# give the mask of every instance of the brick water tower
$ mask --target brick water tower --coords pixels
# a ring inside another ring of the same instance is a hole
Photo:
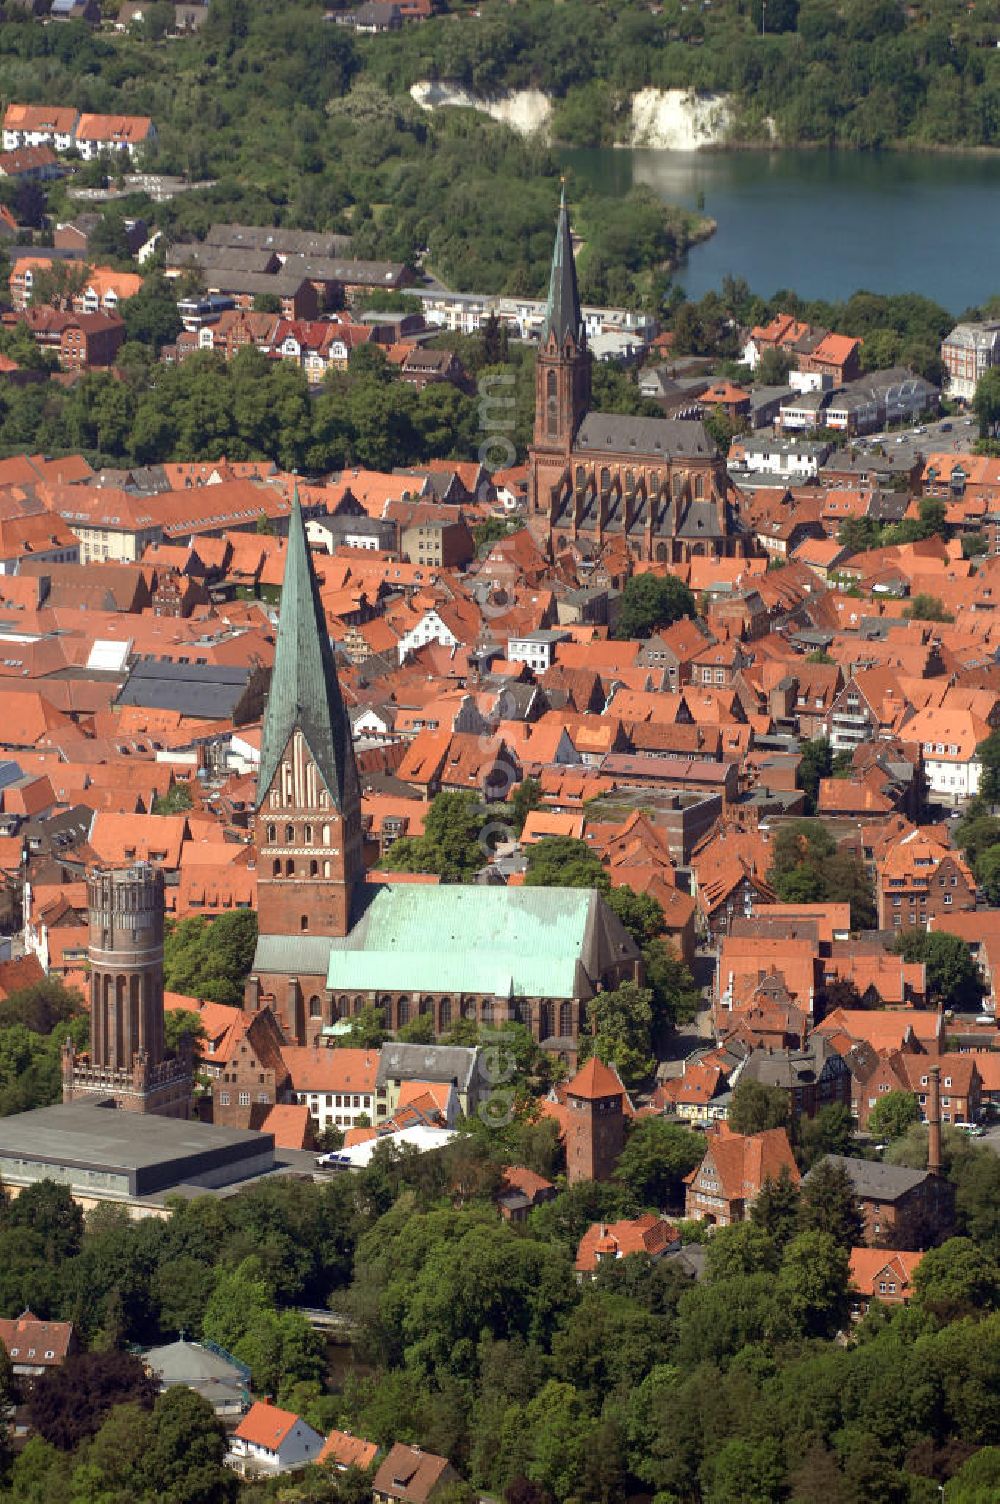
[[[190,1057],[165,1058],[163,984],[164,884],[162,870],[145,863],[122,869],[96,870],[88,877],[90,1053],[78,1055],[69,1040],[63,1050],[63,1101],[86,1098],[111,1102],[121,1110],[185,1118],[190,1115],[192,1076]]]

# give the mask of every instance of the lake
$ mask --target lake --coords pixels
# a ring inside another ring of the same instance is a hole
[[[787,287],[808,298],[842,299],[857,290],[924,293],[957,314],[1000,291],[997,246],[1000,242],[1000,151],[990,156],[936,153],[861,153],[817,151],[728,151],[683,153],[652,149],[564,149],[559,155],[569,169],[606,193],[626,193],[633,183],[649,185],[666,202],[701,208],[719,224],[715,236],[692,250],[677,279],[693,299],[720,287],[726,273],[743,278],[763,297]]]

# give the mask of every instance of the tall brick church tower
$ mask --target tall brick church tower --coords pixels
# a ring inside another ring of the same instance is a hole
[[[90,992],[90,1054],[77,1056],[71,1041],[63,1049],[63,1101],[86,1099],[109,1101],[124,1111],[187,1118],[191,1111],[192,1071],[190,1058],[167,1059],[164,1055],[163,951],[164,881],[162,869],[141,863],[129,868],[95,871],[88,877]]]
[[[591,398],[591,356],[586,343],[586,334],[580,304],[565,188],[562,193],[552,260],[546,310],[536,362],[535,426],[530,455],[530,485],[531,505],[534,510],[545,509],[551,488],[558,483],[567,466],[579,425],[589,409]]]
[[[264,721],[255,820],[258,879],[258,914],[260,935],[342,937],[351,930],[354,888],[363,880],[361,797],[349,719],[342,700],[328,628],[296,495],[291,515],[274,666]]]

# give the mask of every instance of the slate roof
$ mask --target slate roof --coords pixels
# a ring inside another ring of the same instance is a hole
[[[561,347],[570,338],[581,350],[585,343],[585,333],[581,311],[568,213],[564,187],[561,198],[550,272],[550,282],[541,336],[543,344],[552,332]]]
[[[250,1372],[246,1366],[198,1343],[182,1339],[150,1350],[142,1354],[144,1363],[159,1380],[161,1390],[177,1385],[193,1389],[205,1398],[216,1408],[241,1403],[249,1384]]]
[[[694,457],[701,456],[712,457],[718,452],[701,421],[653,418],[591,412],[583,419],[573,449],[583,452],[626,453],[634,449],[637,454]]]
[[[193,665],[176,662],[140,662],[135,665],[117,700],[117,704],[178,711],[183,715],[216,720],[231,719],[246,689],[249,673],[246,668],[220,665]]]
[[[824,1157],[820,1164],[831,1164],[846,1171],[858,1196],[883,1202],[892,1202],[915,1188],[927,1179],[928,1171],[921,1169],[915,1169],[831,1154]]]
[[[258,807],[268,791],[292,733],[300,729],[332,801],[339,810],[356,808],[361,798],[349,719],[342,699],[328,629],[296,491],[291,512],[273,673],[264,719],[257,796]]]
[[[384,1089],[388,1081],[419,1081],[435,1083],[453,1083],[460,1092],[467,1092],[475,1077],[479,1056],[476,1049],[466,1047],[388,1042],[382,1046],[379,1057],[377,1076],[377,1089]]]

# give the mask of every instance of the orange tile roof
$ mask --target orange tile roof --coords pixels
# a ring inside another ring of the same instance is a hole
[[[313,1138],[309,1109],[306,1105],[276,1104],[270,1107],[260,1125],[260,1132],[273,1134],[276,1148],[300,1150],[308,1148]]]
[[[317,1464],[332,1463],[343,1470],[353,1466],[366,1471],[375,1460],[378,1452],[377,1444],[343,1431],[334,1430],[329,1433],[323,1446],[316,1459]]]
[[[305,1046],[283,1046],[282,1057],[290,1076],[293,1089],[298,1092],[345,1092],[373,1094],[375,1090],[379,1058],[377,1051],[347,1047],[334,1049]]]
[[[248,1443],[277,1451],[295,1426],[300,1423],[300,1417],[295,1413],[280,1409],[264,1401],[255,1401],[234,1432],[235,1436]]]
[[[592,1056],[566,1086],[567,1094],[589,1100],[614,1096],[626,1096],[624,1087],[616,1071],[604,1063],[596,1056]]]
[[[878,1292],[876,1287],[883,1276],[898,1282],[900,1295],[912,1285],[913,1276],[923,1257],[923,1252],[896,1250],[873,1247],[856,1247],[851,1249],[850,1262],[850,1284],[852,1289],[865,1296],[876,1297]]]
[[[636,1254],[646,1254],[654,1257],[662,1253],[679,1239],[677,1229],[664,1219],[648,1212],[634,1219],[626,1219],[610,1224],[592,1223],[579,1242],[575,1263],[576,1268],[580,1273],[593,1272],[598,1266],[601,1256],[618,1258]]]

